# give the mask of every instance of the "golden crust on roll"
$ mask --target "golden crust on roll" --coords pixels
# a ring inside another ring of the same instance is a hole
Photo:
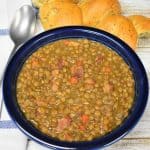
[[[52,2],[51,4],[47,3],[43,5],[40,7],[40,11],[39,15],[41,20],[41,22],[43,26],[46,30],[49,29],[62,26],[77,25],[82,25],[82,13],[80,9],[76,4],[65,2],[64,3],[58,2]]]
[[[43,4],[47,3],[56,2],[73,2],[73,0],[32,0],[33,5],[38,8],[40,8]]]
[[[83,17],[83,24],[89,26],[94,26],[94,27],[104,18],[109,15],[114,15],[121,14],[121,8],[119,3],[118,0],[81,0],[78,4],[82,11]]]
[[[132,22],[135,27],[136,30],[138,34],[139,39],[140,38],[147,37],[145,38],[150,37],[150,18],[140,15],[131,15],[133,16],[128,16],[128,17]]]
[[[130,20],[126,17],[119,15],[111,15],[113,16],[108,16],[102,20],[102,22],[97,25],[97,28],[101,29],[110,33],[118,37],[128,44],[132,49],[135,49],[137,45],[137,33],[135,29],[135,28]]]

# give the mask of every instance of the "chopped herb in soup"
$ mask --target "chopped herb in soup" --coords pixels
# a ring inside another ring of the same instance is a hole
[[[17,84],[17,95],[18,103],[25,116],[35,127],[48,136],[65,141],[89,141],[93,139],[104,135],[110,132],[122,123],[129,113],[134,100],[134,81],[132,72],[129,67],[121,57],[116,52],[97,42],[85,39],[64,39],[51,43],[40,48],[27,59],[22,68],[18,77]]]

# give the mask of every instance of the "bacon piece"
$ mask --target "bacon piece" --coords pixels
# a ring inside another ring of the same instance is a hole
[[[58,132],[61,132],[65,129],[70,126],[71,122],[71,119],[68,117],[63,117],[65,118],[58,119],[58,121],[57,128],[56,128]]]
[[[96,58],[96,60],[95,58],[96,64],[101,64],[103,62],[104,58],[103,56],[99,54]]]

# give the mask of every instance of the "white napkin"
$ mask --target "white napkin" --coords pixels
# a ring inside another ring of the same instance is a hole
[[[13,129],[0,129],[0,149],[3,150],[26,150],[26,137],[24,136],[23,135],[19,130]]]
[[[39,144],[35,142],[31,141],[29,141],[28,148],[27,150],[52,150]]]

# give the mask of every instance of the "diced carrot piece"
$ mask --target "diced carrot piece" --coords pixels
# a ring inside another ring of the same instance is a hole
[[[82,131],[86,130],[85,129],[85,126],[81,125],[79,125],[79,129]]]
[[[72,84],[77,84],[78,82],[78,81],[77,77],[71,77],[70,82]]]
[[[102,68],[102,71],[107,74],[110,73],[111,73],[112,69],[110,67],[106,66]]]
[[[35,59],[33,59],[31,65],[32,63],[32,68],[35,68],[39,66],[39,62]]]
[[[64,40],[64,43],[65,45],[69,45],[70,41],[66,40]]]
[[[88,123],[89,119],[89,116],[85,114],[84,113],[81,117],[81,119],[84,124]]]

